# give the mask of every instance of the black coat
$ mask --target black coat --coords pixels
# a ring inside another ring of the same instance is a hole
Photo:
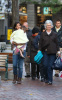
[[[51,31],[50,35],[48,35],[46,31],[42,33],[40,39],[39,46],[39,50],[43,51],[43,53],[46,49],[47,50],[47,54],[56,54],[57,50],[58,52],[58,47],[57,36],[55,32]]]
[[[37,47],[35,41],[36,37],[31,36],[29,43],[30,45],[28,54],[30,57],[30,61],[31,63],[35,63],[34,60],[34,58],[37,53],[38,49],[35,47]],[[38,43],[37,44],[38,46]]]
[[[58,32],[57,32],[55,27],[54,26],[52,30],[55,32],[56,32],[58,40],[58,43],[59,47],[62,47],[62,26]]]

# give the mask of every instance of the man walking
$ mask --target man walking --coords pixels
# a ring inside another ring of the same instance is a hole
[[[58,21],[57,19],[54,27],[53,26],[53,31],[57,33],[58,42],[59,48],[59,49],[62,48],[62,29],[61,22],[58,18]],[[55,76],[58,77],[59,77],[59,71],[57,69],[55,72]]]

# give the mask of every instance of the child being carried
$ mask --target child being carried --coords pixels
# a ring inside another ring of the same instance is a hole
[[[17,47],[15,44],[13,49],[16,55],[19,51],[22,58],[23,57],[24,59],[23,52],[25,47],[26,49],[26,43],[29,41],[26,35],[26,33],[23,33],[25,32],[21,29],[14,31],[11,35],[10,40],[11,44],[13,42],[17,43]],[[23,44],[25,45],[20,45]]]

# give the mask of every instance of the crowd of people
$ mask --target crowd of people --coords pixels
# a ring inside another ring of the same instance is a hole
[[[17,81],[17,84],[21,84],[21,82],[23,71],[23,64],[25,64],[26,77],[25,75],[26,79],[27,78],[31,77],[33,81],[34,80],[37,78],[41,78],[41,82],[44,82],[50,84],[48,85],[52,85],[53,79],[53,71],[51,67],[52,67],[54,62],[56,58],[56,55],[59,51],[62,46],[62,29],[61,22],[58,18],[58,20],[56,20],[55,26],[54,26],[52,21],[50,20],[46,20],[43,26],[41,26],[40,30],[38,27],[34,27],[32,30],[28,28],[28,23],[26,22],[22,23],[24,24],[22,25],[21,26],[19,22],[16,22],[14,25],[14,30],[11,36],[11,40],[10,41],[12,45],[13,49],[13,72],[14,76],[13,83],[15,84]],[[34,58],[39,51],[42,51],[43,55],[43,58],[41,59],[41,63],[37,64],[34,60]],[[55,75],[56,76],[58,77],[59,75],[59,71],[56,70]]]

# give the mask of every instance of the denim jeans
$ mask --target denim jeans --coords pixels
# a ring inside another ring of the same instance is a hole
[[[22,78],[23,68],[24,58],[23,59],[20,55],[20,51],[18,54],[15,54],[13,51],[13,73],[14,75],[18,75],[19,78]],[[26,52],[25,49],[23,53],[24,57],[25,57],[26,56]]]
[[[44,77],[47,81],[48,79],[48,83],[49,81],[52,82],[53,78],[53,70],[51,68],[56,58],[56,54],[49,54],[48,56],[47,52],[44,52],[43,62],[44,72]]]

